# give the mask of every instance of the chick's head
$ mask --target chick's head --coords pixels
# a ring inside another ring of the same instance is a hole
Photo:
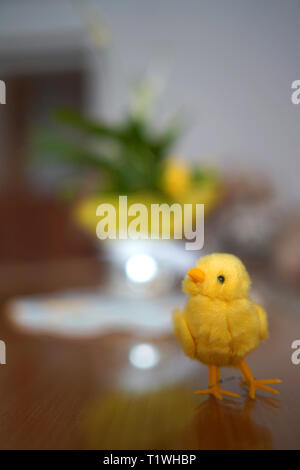
[[[204,295],[211,298],[216,298],[226,300],[230,300],[247,297],[251,281],[247,271],[244,265],[239,258],[231,254],[221,253],[217,253],[205,256],[197,262],[195,268],[190,269],[183,283],[183,290],[189,295]]]

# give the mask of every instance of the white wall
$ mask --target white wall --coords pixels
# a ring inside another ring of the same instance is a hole
[[[300,199],[299,179],[300,165],[299,145],[300,135],[300,107],[292,104],[290,98],[292,81],[300,78],[299,48],[300,44],[300,0],[151,0],[98,0],[97,5],[110,30],[111,37],[109,69],[111,79],[106,100],[106,109],[109,114],[116,116],[124,104],[129,84],[150,65],[156,62],[169,64],[171,71],[170,78],[164,98],[163,111],[182,109],[191,124],[190,131],[183,140],[179,151],[195,160],[200,155],[207,155],[227,169],[233,166],[260,168],[273,178],[284,198],[295,201]]]

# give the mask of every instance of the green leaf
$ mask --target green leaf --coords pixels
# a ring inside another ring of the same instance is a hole
[[[55,121],[69,126],[86,134],[102,137],[110,138],[116,140],[122,141],[122,142],[126,139],[126,135],[124,135],[123,129],[117,126],[105,124],[86,117],[73,110],[65,108],[59,108],[54,111],[53,117],[54,116]]]
[[[103,169],[115,178],[119,175],[116,164],[112,160],[105,156],[99,154],[95,154],[87,150],[81,146],[61,139],[51,134],[45,132],[38,137],[37,143],[41,150],[42,160],[47,163],[60,162],[64,162],[76,165],[85,166],[89,168],[93,167],[96,169]]]

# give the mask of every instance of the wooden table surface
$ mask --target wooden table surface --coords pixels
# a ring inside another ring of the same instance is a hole
[[[256,401],[248,399],[246,389],[240,385],[240,373],[236,370],[223,370],[224,388],[241,393],[241,399],[217,401],[213,398],[195,396],[194,389],[207,387],[207,371],[205,366],[184,357],[173,337],[147,339],[133,334],[117,333],[87,340],[74,340],[28,335],[14,329],[9,320],[9,312],[3,306],[0,324],[0,338],[6,342],[8,364],[0,366],[0,449],[275,449],[300,448],[300,367],[291,363],[291,342],[300,337],[300,312],[298,300],[274,291],[274,295],[268,304],[271,338],[249,357],[249,363],[256,378],[281,378],[284,382],[276,386],[282,394],[274,396],[258,391]],[[136,343],[150,342],[158,349],[161,359],[157,366],[147,370],[140,370],[133,367],[128,360],[129,351]]]

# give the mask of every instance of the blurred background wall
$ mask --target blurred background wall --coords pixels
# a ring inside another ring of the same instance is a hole
[[[84,259],[87,267],[75,270],[71,264],[60,277],[67,282],[78,273],[76,283],[95,278],[95,268],[89,268],[90,258],[96,257],[94,240],[74,226],[70,208],[59,199],[59,191],[66,179],[81,178],[89,184],[93,171],[85,175],[81,167],[60,161],[51,166],[35,166],[30,163],[35,151],[41,158],[44,152],[31,148],[31,140],[37,127],[47,127],[54,108],[70,105],[82,113],[100,117],[103,124],[120,123],[125,119],[134,85],[148,75],[162,93],[158,99],[154,124],[160,132],[177,112],[184,124],[184,130],[174,149],[174,155],[184,158],[188,167],[194,163],[205,168],[206,164],[234,181],[229,184],[229,193],[236,185],[245,192],[258,188],[252,195],[235,196],[240,200],[253,197],[253,211],[244,225],[245,246],[253,246],[248,237],[251,226],[256,235],[258,226],[267,231],[276,224],[276,233],[288,225],[282,222],[283,212],[294,221],[300,199],[299,182],[300,160],[298,154],[300,107],[291,103],[291,83],[299,77],[298,53],[300,14],[299,0],[280,1],[276,0],[187,0],[142,1],[138,0],[52,0],[0,0],[0,78],[7,82],[7,105],[0,105],[0,216],[5,222],[0,231],[0,258],[6,282],[8,269],[12,264],[10,293],[42,291],[55,280],[54,287],[60,286],[56,271],[47,279],[51,267],[42,268],[39,263],[68,258]],[[259,220],[257,198],[268,198],[263,193],[273,187],[280,203],[280,210],[269,209],[263,209]],[[219,229],[215,228],[212,239],[226,227],[234,232],[234,223],[222,220]],[[299,219],[296,229],[288,227],[298,251]],[[23,287],[29,278],[27,263],[37,262],[27,288]],[[20,277],[18,289],[14,287],[20,263],[24,263],[24,275]],[[238,215],[235,226],[236,236],[241,237],[243,224]],[[47,277],[41,286],[34,287],[41,278],[41,268]],[[292,263],[296,258],[294,248],[289,250]],[[261,252],[266,252],[270,244],[267,239]],[[297,279],[300,278],[300,264],[297,260]],[[293,269],[289,277],[293,280],[296,276]],[[288,237],[285,246],[292,246]],[[244,191],[247,182],[252,186]],[[230,249],[238,251],[234,244]],[[242,207],[243,214],[249,213]]]
[[[298,176],[300,168],[298,136],[299,131],[300,107],[291,104],[291,82],[300,77],[297,59],[298,32],[300,20],[300,4],[298,0],[283,2],[279,0],[226,0],[190,0],[186,2],[178,0],[148,1],[132,0],[95,0],[91,2],[84,2],[33,0],[0,0],[0,50],[12,50],[18,38],[31,36],[33,47],[40,47],[34,40],[35,35],[46,37],[54,31],[62,38],[71,34],[78,38],[85,32],[81,12],[84,3],[95,10],[108,30],[108,45],[101,61],[101,73],[104,78],[98,85],[98,99],[94,93],[90,105],[91,109],[111,117],[117,117],[124,107],[129,88],[137,77],[148,70],[169,75],[159,114],[162,120],[170,113],[179,109],[192,124],[177,150],[195,161],[200,156],[208,156],[228,171],[233,166],[259,168],[273,178],[284,200],[291,202],[299,201]]]
[[[116,113],[127,83],[139,72],[156,61],[170,66],[170,80],[167,87],[164,106],[169,111],[179,105],[178,96],[181,100],[180,104],[193,123],[191,130],[182,142],[180,150],[195,159],[199,154],[209,155],[228,170],[232,165],[259,167],[274,178],[283,196],[289,199],[300,198],[298,186],[298,174],[300,169],[299,148],[299,133],[300,109],[290,103],[291,83],[299,74],[299,65],[296,59],[299,36],[300,1],[223,0],[142,2],[134,1],[99,2],[102,13],[110,28],[113,40],[111,59],[114,81],[110,88],[110,105]]]

